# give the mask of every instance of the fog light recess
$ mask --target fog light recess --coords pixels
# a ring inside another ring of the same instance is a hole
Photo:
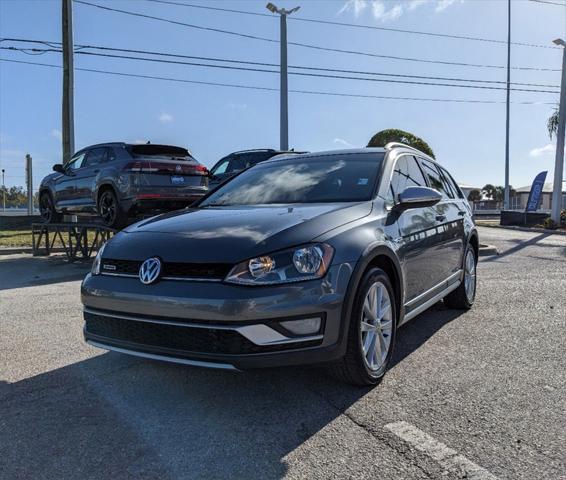
[[[280,322],[281,326],[287,330],[295,335],[304,335],[315,334],[319,332],[321,325],[321,318],[315,317],[316,318],[311,318],[296,320],[284,321]]]

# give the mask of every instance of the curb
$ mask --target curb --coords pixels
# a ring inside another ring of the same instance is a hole
[[[540,228],[533,227],[533,228],[517,226],[488,225],[488,224],[477,223],[476,225],[480,227],[505,229],[509,230],[522,231],[534,233],[544,233],[558,235],[562,235],[566,236],[566,231],[555,230]]]
[[[483,244],[480,244],[479,249],[479,255],[480,257],[485,256],[498,255],[499,253],[498,249],[495,246]]]

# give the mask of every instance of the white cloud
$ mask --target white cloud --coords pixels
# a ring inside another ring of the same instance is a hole
[[[354,145],[343,139],[339,138],[334,138],[333,142],[336,144],[339,144],[349,148],[354,147]]]
[[[438,0],[435,10],[436,12],[440,12],[444,10],[455,3],[456,3],[457,0]]]
[[[352,11],[354,12],[354,16],[357,17],[365,10],[368,5],[368,0],[347,0],[338,13],[339,15],[345,12]]]
[[[228,108],[236,110],[244,110],[248,108],[248,105],[244,103],[240,104],[231,102],[227,104],[227,106]]]
[[[434,11],[438,13],[443,11],[457,2],[462,2],[465,0],[410,0],[405,3],[399,0],[395,2],[392,0],[347,0],[338,12],[338,15],[352,11],[355,17],[359,17],[364,12],[368,6],[372,6],[370,10],[373,17],[383,22],[388,22],[393,21],[401,17],[405,12],[411,12],[424,5],[430,4],[434,6]]]
[[[51,136],[59,140],[62,140],[62,132],[58,129],[52,129],[50,133]]]
[[[555,148],[553,144],[548,144],[542,147],[532,149],[528,154],[532,157],[537,157],[548,156],[555,153]]]
[[[165,124],[167,123],[171,123],[174,121],[174,117],[170,114],[165,112],[163,112],[159,115],[158,119],[161,123]]]

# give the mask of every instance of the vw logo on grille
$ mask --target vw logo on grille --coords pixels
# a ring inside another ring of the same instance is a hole
[[[139,278],[142,283],[148,285],[154,283],[158,278],[160,274],[162,264],[160,259],[156,257],[152,257],[145,260],[140,267],[139,272]]]

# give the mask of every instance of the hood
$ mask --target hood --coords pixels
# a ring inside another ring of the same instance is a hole
[[[315,204],[280,206],[211,207],[200,209],[191,209],[160,216],[134,224],[115,236],[105,249],[104,257],[127,260],[142,260],[151,256],[158,256],[169,262],[210,263],[236,263],[260,255],[309,242],[323,233],[365,216],[371,212],[371,202],[353,204]]]
[[[53,180],[59,177],[64,176],[60,173],[55,172],[53,173],[52,173],[43,178],[41,182],[41,185],[46,184],[52,180]]]

